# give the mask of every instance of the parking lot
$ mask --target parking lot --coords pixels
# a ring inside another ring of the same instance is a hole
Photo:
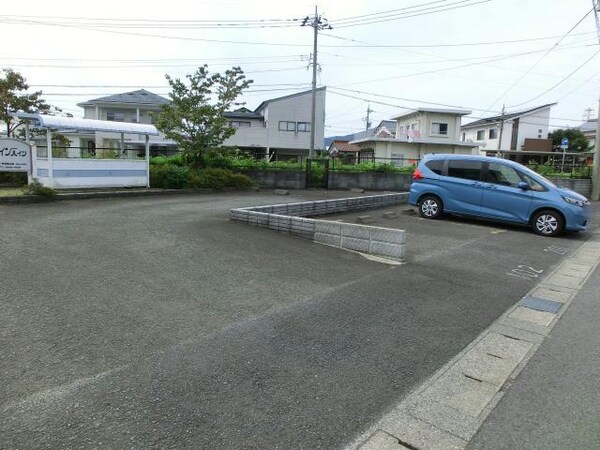
[[[0,361],[0,441],[12,448],[68,447],[73,448],[337,448],[351,441],[407,392],[461,350],[477,334],[528,291],[535,279],[514,276],[513,270],[524,264],[546,272],[587,238],[585,232],[554,239],[543,238],[521,228],[457,219],[428,222],[406,212],[407,206],[384,209],[398,211],[397,219],[384,219],[381,211],[353,213],[328,218],[353,222],[358,215],[370,214],[379,226],[407,229],[407,263],[397,267],[370,261],[360,255],[227,220],[227,211],[234,207],[323,198],[324,193],[308,191],[282,198],[269,192],[211,194],[195,196],[91,200],[0,207],[0,230],[2,286],[0,293]],[[342,192],[330,192],[327,196],[347,196]],[[593,223],[598,224],[597,204]]]

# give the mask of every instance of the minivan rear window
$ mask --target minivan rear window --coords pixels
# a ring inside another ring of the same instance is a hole
[[[435,173],[439,175],[443,174],[442,173],[443,166],[444,162],[444,160],[433,160],[426,163],[425,162],[426,167]]]
[[[467,160],[453,159],[448,160],[448,176],[453,177],[474,180],[480,180],[481,178],[482,161]]]

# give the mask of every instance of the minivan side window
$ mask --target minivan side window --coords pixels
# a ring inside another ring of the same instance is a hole
[[[439,175],[443,174],[442,173],[443,168],[444,160],[433,160],[426,163],[425,162],[426,167],[435,173]]]
[[[547,191],[548,190],[534,179],[526,174],[521,172],[519,172],[519,173],[523,180],[529,184],[530,189],[534,191],[541,192]]]
[[[448,176],[453,177],[465,179],[476,180],[480,180],[481,176],[482,162],[480,161],[471,160],[449,159],[448,164]]]
[[[488,170],[486,174],[485,181],[491,183],[507,186],[517,187],[519,182],[523,181],[516,170],[506,165],[497,163],[489,163]]]

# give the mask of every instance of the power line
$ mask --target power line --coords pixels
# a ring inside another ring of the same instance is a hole
[[[416,76],[442,72],[478,65],[483,65],[487,63],[502,60],[508,59],[515,56],[505,56],[492,58],[487,60],[488,61],[475,62],[444,68],[430,70],[408,74],[395,76],[348,83],[338,86],[348,86],[360,84],[366,84],[376,82],[386,81]],[[538,53],[545,50],[536,50],[538,51],[525,52],[520,56]],[[491,109],[486,110],[491,112]]]
[[[456,5],[440,8],[435,7],[427,8],[423,8],[420,12],[401,14],[392,16],[387,18],[383,17],[377,20],[365,21],[361,21],[345,23],[335,27],[337,28],[344,28],[352,26],[353,27],[380,23],[420,16],[455,10],[490,2],[493,0],[481,0],[466,4],[461,3],[471,2],[473,0],[460,0],[450,5]]]
[[[531,102],[541,97],[557,87],[568,79],[574,74],[587,64],[600,53],[600,50],[598,50],[581,64],[558,82],[553,85],[540,94],[524,102],[514,105],[510,106],[510,108],[518,107]]]
[[[561,43],[572,31],[580,25],[583,21],[593,10],[592,8],[574,25],[558,39],[558,41],[550,48],[524,73],[516,80],[510,85],[508,89],[501,94],[489,107],[489,109],[493,108],[497,102],[507,95],[510,91],[532,71],[539,63]]]
[[[562,36],[563,35],[548,36],[544,37],[510,40],[494,41],[472,42],[445,44],[423,44],[417,45],[411,44],[399,45],[377,44],[373,44],[358,40],[335,35],[328,33],[322,33],[323,36],[329,37],[340,40],[364,44],[359,46],[348,46],[353,48],[358,47],[362,47],[367,48],[371,47],[380,48],[427,48],[450,47],[477,46],[508,44],[548,40],[554,39]],[[580,36],[592,34],[597,34],[594,32],[585,32],[573,34],[570,36]]]

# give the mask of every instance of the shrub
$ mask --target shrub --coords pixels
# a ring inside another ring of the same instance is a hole
[[[203,163],[206,168],[215,168],[228,169],[232,167],[233,163],[233,158],[228,155],[228,150],[225,149],[221,150],[217,149],[213,149],[205,152],[203,156]]]
[[[3,185],[18,186],[22,186],[27,184],[27,172],[0,172],[0,185],[5,184]]]
[[[181,167],[186,165],[183,155],[179,154],[171,156],[158,156],[150,158],[150,165],[164,165],[168,164]]]
[[[199,171],[190,173],[188,180],[189,187],[200,188],[204,188],[221,189],[229,187],[236,188],[247,188],[255,185],[254,181],[242,174],[236,174],[228,170],[220,168],[209,168]]]
[[[42,185],[37,179],[33,179],[33,181],[23,188],[24,195],[33,195],[48,196],[52,196],[56,194],[56,190],[52,188]]]
[[[150,186],[156,188],[175,189],[179,189],[187,187],[188,178],[190,170],[188,167],[182,167],[171,164],[150,165]]]

